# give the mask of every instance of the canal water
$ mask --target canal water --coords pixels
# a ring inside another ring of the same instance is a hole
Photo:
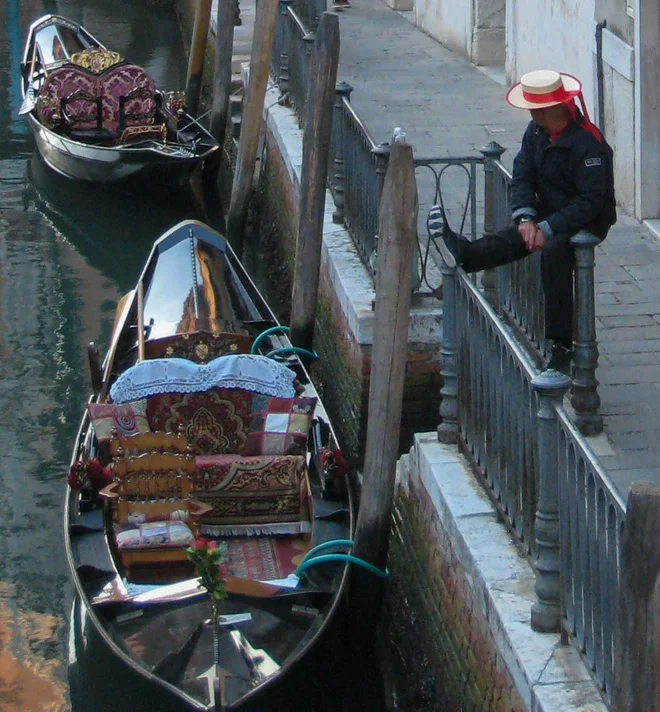
[[[103,710],[167,709],[149,698],[149,690],[122,685],[119,673],[91,635],[74,601],[63,549],[62,516],[66,473],[72,445],[90,386],[85,347],[92,340],[105,352],[118,298],[133,286],[155,238],[182,219],[195,218],[213,224],[203,206],[186,191],[176,194],[154,191],[137,198],[92,189],[57,176],[37,157],[27,123],[18,115],[21,99],[18,69],[29,24],[45,13],[57,13],[82,23],[107,46],[146,68],[164,89],[184,88],[187,63],[178,25],[170,0],[5,0],[0,3],[0,712],[96,712]],[[363,659],[339,696],[334,683],[314,701],[293,700],[291,710],[386,710],[378,665]],[[323,662],[317,674],[321,680],[325,674]]]

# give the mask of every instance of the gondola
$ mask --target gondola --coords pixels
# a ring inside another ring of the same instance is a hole
[[[70,178],[96,184],[134,189],[139,186],[175,185],[218,148],[217,142],[203,126],[186,112],[182,92],[162,92],[156,88],[152,77],[142,68],[125,60],[117,53],[106,48],[79,24],[56,15],[46,15],[32,24],[28,36],[21,65],[23,102],[19,112],[26,116],[41,155],[54,170]]]
[[[152,709],[201,710],[285,710],[284,699],[301,700],[301,690],[313,683],[307,666],[315,661],[344,610],[355,519],[356,480],[337,445],[332,427],[303,362],[316,354],[296,349],[224,238],[203,223],[187,220],[170,229],[156,241],[135,289],[120,300],[106,357],[101,363],[92,344],[89,351],[92,391],[73,449],[65,506],[65,548],[80,611],[122,670],[121,686],[150,689]],[[225,598],[214,605],[186,553],[197,546],[223,548]],[[331,671],[332,654],[322,654],[321,667]],[[321,699],[314,709],[326,709]]]

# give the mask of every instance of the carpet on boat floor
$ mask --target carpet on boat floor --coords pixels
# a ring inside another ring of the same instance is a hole
[[[264,581],[283,578],[294,572],[309,548],[310,542],[309,537],[270,537],[266,538],[247,537],[243,538],[225,538],[228,548],[225,563],[228,575],[241,578]]]

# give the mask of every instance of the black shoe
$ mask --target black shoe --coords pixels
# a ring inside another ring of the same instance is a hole
[[[438,205],[433,205],[430,210],[427,219],[427,229],[430,237],[439,249],[445,263],[449,267],[455,267],[462,264],[462,255],[463,241],[468,242],[466,240],[452,231],[447,222],[444,210]],[[437,239],[442,236],[442,240]]]
[[[560,342],[558,342],[553,345],[550,358],[543,371],[552,370],[560,372],[568,376],[571,376],[571,366],[573,355],[573,349]]]

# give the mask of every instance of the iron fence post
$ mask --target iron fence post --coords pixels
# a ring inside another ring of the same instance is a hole
[[[479,150],[484,157],[484,233],[493,233],[496,229],[495,223],[496,189],[495,179],[496,175],[495,162],[499,160],[506,149],[496,142],[492,141]],[[482,285],[484,294],[491,305],[497,309],[497,291],[495,287],[496,276],[494,270],[490,269],[483,272],[482,279]]]
[[[559,632],[561,623],[560,588],[559,506],[558,448],[558,427],[555,406],[561,403],[564,394],[571,384],[571,379],[560,372],[550,370],[537,375],[531,382],[539,396],[538,425],[539,487],[534,532],[538,554],[534,566],[536,573],[535,591],[538,598],[531,611],[531,627],[539,632]]]
[[[457,276],[455,267],[450,267],[443,261],[441,269],[443,289],[443,312],[441,356],[441,374],[443,378],[443,385],[441,391],[440,413],[441,421],[437,429],[439,442],[453,444],[458,442],[457,367],[456,301],[456,286]]]
[[[282,95],[288,94],[290,87],[289,60],[288,47],[286,41],[283,41],[280,49],[278,61],[278,86]],[[295,0],[279,0],[279,12],[285,18],[282,27],[282,34],[286,33],[286,17],[288,13],[288,7],[292,5]]]
[[[603,417],[599,414],[600,404],[600,397],[597,390],[599,383],[595,376],[598,359],[598,344],[596,339],[594,281],[594,247],[600,243],[599,238],[588,232],[581,231],[570,239],[575,251],[575,294],[576,314],[574,356],[574,375],[571,402],[576,414],[576,425],[583,434],[589,436],[601,433],[603,429]]]
[[[334,183],[333,195],[335,207],[332,218],[335,224],[344,224],[345,186],[344,136],[344,123],[342,115],[344,100],[349,101],[353,87],[345,81],[341,81],[336,84],[336,91],[334,108],[335,114],[333,124],[336,139],[335,146],[335,154],[333,159],[334,169],[333,175]]]
[[[378,178],[378,198],[381,195],[388,164],[390,152],[390,144],[387,142],[380,142],[376,148],[372,149],[372,154],[374,155],[376,163],[376,171]]]

